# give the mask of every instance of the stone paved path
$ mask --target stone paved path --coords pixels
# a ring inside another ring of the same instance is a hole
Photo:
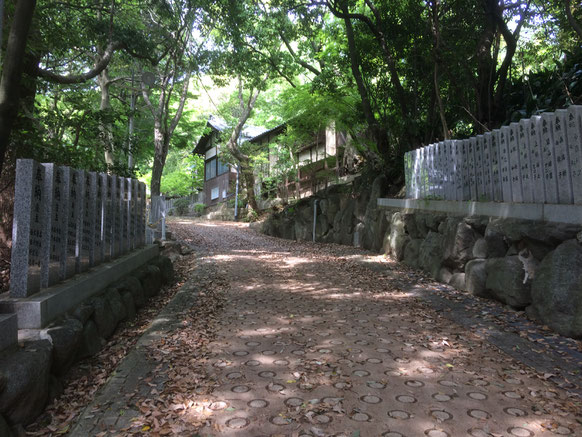
[[[199,432],[203,436],[436,436],[582,436],[580,397],[544,379],[552,377],[525,366],[464,326],[456,324],[416,295],[403,290],[374,270],[362,266],[362,250],[288,242],[257,235],[236,225],[199,224],[194,228],[197,233],[189,242],[196,248],[212,251],[207,256],[231,284],[226,305],[219,317],[221,327],[210,347],[211,353],[207,371],[219,384],[209,397],[192,395],[194,399],[207,401],[208,425]],[[387,261],[384,267],[394,274],[400,267]]]

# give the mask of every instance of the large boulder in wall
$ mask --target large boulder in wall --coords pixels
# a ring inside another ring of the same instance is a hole
[[[11,353],[0,354],[0,412],[10,424],[29,424],[42,413],[48,399],[52,350],[52,346],[48,340],[41,340],[26,343],[24,348],[17,349]]]
[[[488,233],[496,233],[502,235],[511,243],[515,243],[525,239],[537,241],[547,245],[554,246],[564,241],[575,238],[577,233],[582,229],[582,225],[522,220],[498,219],[492,219],[487,226],[486,237]]]
[[[403,262],[407,265],[413,268],[419,268],[419,254],[421,245],[424,240],[422,239],[413,239],[405,246],[404,251],[404,255]]]
[[[437,232],[429,231],[427,236],[420,245],[419,252],[419,267],[426,272],[430,274],[433,278],[437,278],[442,264],[442,257],[444,241],[445,241],[444,236]]]
[[[531,292],[529,282],[524,283],[525,273],[523,264],[517,256],[509,256],[501,258],[492,258],[487,260],[486,265],[486,289],[494,298],[506,304],[516,308],[524,308],[531,303]]]
[[[449,217],[444,221],[443,230],[444,238],[443,253],[442,255],[444,264],[457,269],[463,269],[466,263],[473,258],[473,248],[480,235],[471,226],[461,219],[456,217]]]
[[[476,296],[484,298],[492,298],[491,294],[487,290],[486,286],[487,274],[486,267],[487,261],[484,259],[475,259],[468,262],[465,267],[465,286],[467,291]]]
[[[58,376],[64,375],[71,366],[76,356],[77,350],[82,337],[83,325],[80,321],[74,318],[64,320],[55,326],[45,329],[40,332],[40,338],[50,341],[52,348],[52,373]]]
[[[411,239],[411,237],[406,233],[404,220],[402,218],[402,214],[398,212],[392,215],[390,226],[390,232],[389,243],[392,255],[396,260],[401,261],[404,256],[404,250],[406,246]]]
[[[536,271],[532,284],[532,305],[542,321],[554,330],[563,335],[576,338],[582,338],[582,246],[574,239],[565,242],[545,257]]]

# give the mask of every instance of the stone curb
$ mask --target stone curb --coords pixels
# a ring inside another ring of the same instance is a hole
[[[198,295],[196,275],[201,266],[197,266],[190,277],[171,300],[155,318],[133,348],[121,362],[105,384],[99,389],[93,400],[79,415],[74,425],[68,435],[72,437],[84,437],[104,431],[110,428],[118,429],[130,426],[131,420],[141,414],[135,407],[127,407],[131,401],[131,394],[137,390],[144,396],[152,388],[148,385],[144,387],[143,381],[158,365],[148,359],[148,347],[158,340],[168,335],[180,326],[184,314],[188,312],[196,303]],[[155,380],[160,392],[165,381],[161,380]],[[197,258],[202,254],[198,253]]]

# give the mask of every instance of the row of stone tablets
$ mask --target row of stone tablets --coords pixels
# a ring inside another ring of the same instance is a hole
[[[407,197],[412,198],[538,203],[582,204],[582,106],[571,106],[567,109],[532,117],[466,140],[448,140],[408,152],[405,156],[405,170]]]
[[[11,265],[10,296],[15,297],[27,297],[62,280],[124,254],[145,244],[145,218],[146,196],[145,184],[133,179],[102,173],[88,172],[54,164],[41,164],[31,160],[18,160],[16,170],[15,197]]]

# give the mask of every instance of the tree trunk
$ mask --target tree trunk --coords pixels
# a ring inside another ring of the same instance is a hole
[[[161,193],[161,179],[169,146],[169,139],[162,129],[161,121],[159,119],[154,121],[154,159],[152,171],[151,184],[150,191],[151,189],[151,196],[159,196]]]
[[[110,84],[111,84],[108,73],[108,67],[98,75],[98,81],[101,91],[100,109],[101,115],[99,122],[100,139],[103,146],[105,162],[109,171],[115,165],[113,153],[113,129],[111,121],[107,119],[110,116],[109,111],[111,109],[110,96]]]
[[[0,81],[0,173],[1,175],[5,155],[10,143],[10,137],[13,126],[19,107],[19,97],[20,81],[22,74],[26,45],[34,11],[36,4],[36,0],[18,0],[7,44],[6,55],[4,59],[2,77]]]

